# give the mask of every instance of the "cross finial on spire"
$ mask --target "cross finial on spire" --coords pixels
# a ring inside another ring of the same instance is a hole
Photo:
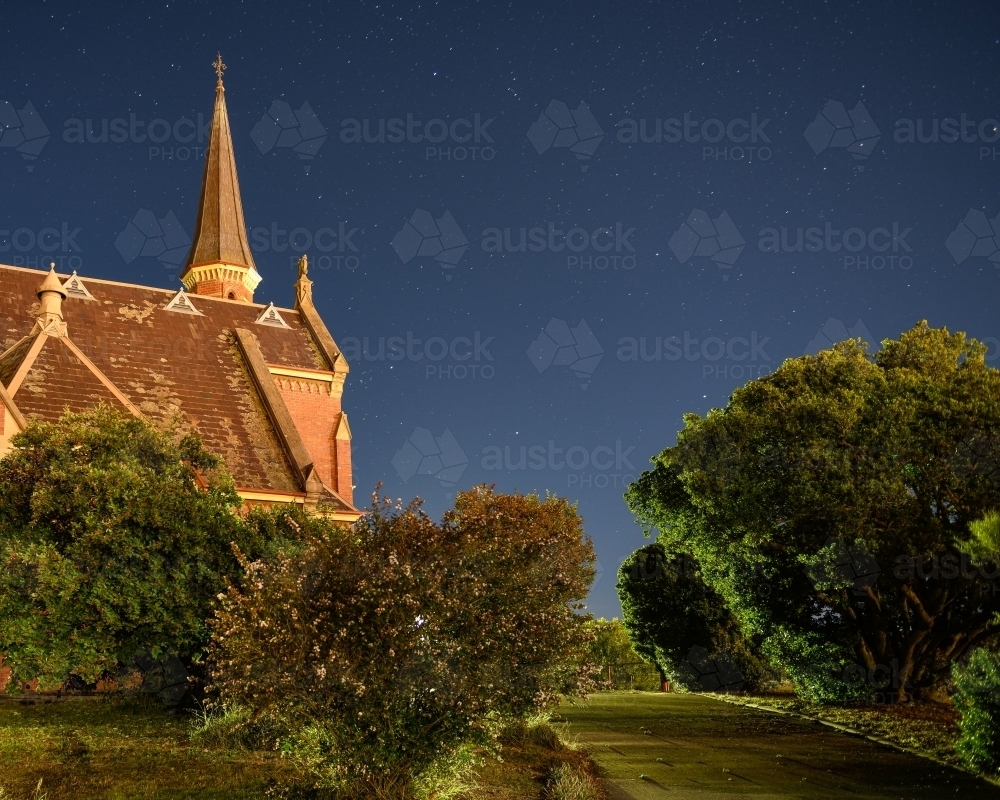
[[[217,86],[222,86],[223,73],[227,67],[223,62],[221,56],[221,52],[218,52],[216,61],[212,63],[218,78]]]

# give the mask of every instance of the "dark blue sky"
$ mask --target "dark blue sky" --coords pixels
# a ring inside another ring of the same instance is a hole
[[[436,517],[456,489],[486,481],[504,490],[548,490],[577,499],[603,568],[589,605],[599,615],[619,613],[613,574],[624,555],[644,542],[622,501],[622,485],[674,438],[685,413],[723,405],[735,386],[847,331],[890,338],[922,318],[989,340],[995,358],[1000,330],[994,310],[1000,279],[992,238],[1000,233],[1000,104],[997,97],[1000,18],[995,3],[356,3],[45,3],[7,4],[2,19],[0,261],[40,266],[52,258],[86,276],[173,287],[193,225],[202,167],[197,115],[209,122],[215,90],[211,61],[221,49],[246,217],[263,281],[255,299],[290,306],[298,251],[311,255],[317,302],[334,337],[354,360],[343,400],[354,432],[356,496],[364,501],[378,480],[392,496],[423,496]]]

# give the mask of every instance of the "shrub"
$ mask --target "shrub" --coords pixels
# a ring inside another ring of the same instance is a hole
[[[981,772],[995,774],[1000,773],[1000,656],[983,648],[973,651],[965,668],[958,664],[953,665],[952,673],[955,684],[954,703],[962,715],[959,723],[960,735],[955,748],[969,767]]]
[[[503,729],[499,737],[500,742],[505,745],[523,746],[535,746],[554,751],[564,749],[565,745],[560,737],[559,732],[553,727],[548,714],[537,714],[510,721]]]
[[[274,564],[244,560],[245,589],[230,588],[215,619],[211,674],[221,702],[280,717],[290,725],[292,750],[323,786],[374,798],[412,797],[415,778],[451,759],[467,744],[490,743],[502,722],[554,704],[559,692],[574,687],[573,661],[579,662],[587,638],[577,609],[593,578],[594,552],[574,507],[562,499],[499,494],[482,487],[458,495],[453,509],[436,525],[415,503],[403,510],[375,500],[370,513],[351,529],[316,518],[303,521],[304,548],[298,554],[282,554]]]
[[[256,750],[271,750],[280,749],[283,741],[289,733],[281,720],[265,714],[255,716],[248,708],[240,706],[220,706],[196,713],[191,733],[193,739],[209,747],[219,747],[237,751]]]
[[[601,800],[602,796],[600,785],[594,777],[579,767],[565,761],[553,768],[550,773],[546,794],[547,800]]]
[[[33,422],[12,440],[13,448],[0,463],[0,650],[20,680],[37,678],[42,689],[61,686],[72,673],[89,683],[131,661],[140,648],[189,656],[208,645],[207,621],[216,595],[239,570],[229,542],[255,549],[247,528],[233,512],[241,504],[231,479],[195,436],[171,437],[139,419],[104,405],[81,414],[66,413],[57,424]]]
[[[449,800],[474,796],[479,787],[476,777],[477,770],[484,762],[483,758],[472,746],[466,745],[459,748],[455,752],[437,760],[413,780],[413,795],[418,800]]]

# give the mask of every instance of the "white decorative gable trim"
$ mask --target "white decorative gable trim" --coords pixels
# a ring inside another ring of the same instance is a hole
[[[176,294],[165,307],[165,310],[196,315],[203,315],[192,303],[186,291],[182,288]]]
[[[71,276],[64,282],[62,286],[68,297],[83,300],[96,300],[78,276],[76,271],[74,270]]]
[[[256,324],[265,325],[290,329],[290,327],[284,320],[272,302],[261,314],[256,320]]]

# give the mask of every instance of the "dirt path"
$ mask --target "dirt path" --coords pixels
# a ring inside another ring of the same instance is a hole
[[[725,798],[852,798],[859,800],[931,800],[1000,798],[1000,789],[957,770],[813,723],[727,704],[694,695],[638,693],[595,694],[589,702],[559,708],[573,736],[588,748],[603,772],[613,800],[657,800],[670,797]]]

